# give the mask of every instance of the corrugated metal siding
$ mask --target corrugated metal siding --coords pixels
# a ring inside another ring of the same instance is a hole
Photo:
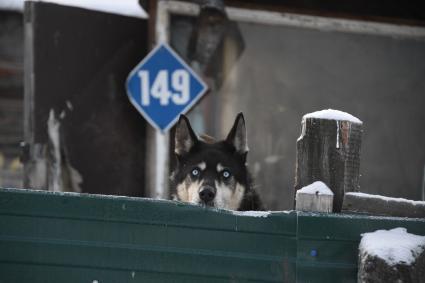
[[[18,190],[0,190],[0,282],[156,282],[249,282],[356,282],[357,262],[357,248],[361,233],[382,228],[405,227],[412,233],[425,235],[425,221],[416,219],[379,218],[359,216],[309,214],[294,212],[275,212],[266,217],[252,217],[235,215],[230,212],[203,208],[169,201],[155,201],[148,199],[55,193]],[[318,251],[316,256],[311,255],[312,250]]]

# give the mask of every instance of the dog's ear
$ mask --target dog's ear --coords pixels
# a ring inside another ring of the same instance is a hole
[[[176,126],[175,135],[175,152],[178,156],[182,156],[188,153],[191,149],[198,141],[198,139],[196,135],[190,125],[189,121],[185,115],[180,115],[179,121],[178,122]]]
[[[246,154],[248,151],[247,135],[246,130],[244,117],[242,113],[239,113],[236,118],[234,124],[227,137],[225,141],[232,145],[233,145],[236,150],[239,154]]]

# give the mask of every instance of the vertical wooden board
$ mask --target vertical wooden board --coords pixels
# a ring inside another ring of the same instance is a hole
[[[341,210],[344,193],[352,191],[358,191],[359,185],[360,148],[361,144],[362,128],[362,124],[353,123],[346,121],[340,121],[316,118],[307,118],[302,120],[302,135],[297,141],[296,177],[295,182],[295,191],[316,181],[324,181],[334,194],[333,199],[333,212],[340,212]]]

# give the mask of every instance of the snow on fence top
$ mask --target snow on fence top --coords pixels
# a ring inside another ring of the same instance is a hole
[[[358,192],[348,192],[347,195],[350,195],[358,197],[363,198],[380,199],[386,201],[395,201],[395,202],[411,204],[412,205],[425,206],[425,201],[416,201],[403,198],[396,198],[378,195],[364,193]]]
[[[327,195],[333,195],[333,192],[328,188],[326,184],[320,181],[317,181],[313,183],[298,190],[297,190],[296,194],[298,195],[300,193],[308,194]]]
[[[416,259],[425,249],[425,236],[420,236],[408,233],[405,228],[397,228],[390,230],[378,230],[374,232],[362,234],[362,239],[359,248],[361,257],[367,254],[381,258],[390,265],[402,264],[411,265]]]
[[[267,217],[272,213],[269,211],[232,211],[232,214],[239,216],[256,217]]]
[[[304,115],[303,117],[303,121],[304,121],[308,118],[313,118],[330,120],[347,121],[354,123],[360,124],[364,123],[361,120],[354,116],[348,113],[342,111],[330,109],[326,109],[328,110],[323,110],[310,113]]]
[[[0,9],[6,10],[23,11],[24,3],[26,1],[51,3],[65,6],[69,6],[81,8],[91,10],[120,15],[139,18],[148,18],[146,11],[139,5],[138,0],[0,0]]]

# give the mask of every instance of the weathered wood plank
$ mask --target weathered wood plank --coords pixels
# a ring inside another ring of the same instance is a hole
[[[342,211],[344,212],[359,213],[388,216],[407,217],[425,218],[425,201],[416,201],[399,198],[394,198],[370,194],[360,193],[348,193],[344,195]]]
[[[302,188],[296,192],[296,210],[302,211],[319,212],[332,212],[333,208],[333,193],[323,182],[317,181],[312,184]]]
[[[327,184],[334,194],[333,207],[333,212],[339,212],[341,211],[344,192],[359,191],[359,181],[360,153],[362,130],[362,124],[349,121],[342,121],[326,119],[312,118],[303,118],[302,125],[302,134],[297,142],[297,153],[296,168],[295,191],[316,181],[321,181]]]

